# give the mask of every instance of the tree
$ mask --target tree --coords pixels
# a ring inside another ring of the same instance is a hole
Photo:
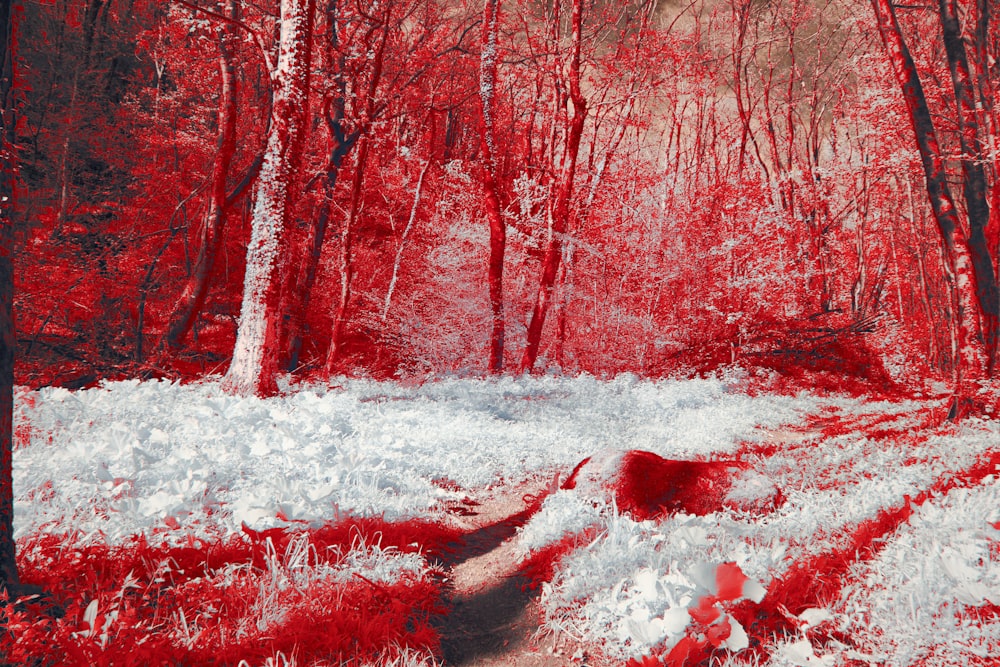
[[[219,50],[220,87],[218,107],[218,132],[209,188],[209,200],[202,228],[201,243],[193,272],[185,282],[177,301],[172,319],[163,338],[162,345],[174,350],[180,347],[182,339],[189,333],[205,302],[210,278],[222,245],[227,211],[256,174],[259,163],[254,164],[234,193],[227,192],[227,186],[237,142],[237,110],[238,84],[236,48],[237,28],[240,19],[239,4],[236,0],[226,0],[226,13],[218,38]]]
[[[17,164],[15,141],[16,137],[17,113],[15,94],[14,41],[15,0],[0,0],[0,105],[0,213],[0,584],[10,592],[20,586],[16,563],[13,524],[14,513],[12,472],[14,359],[16,341],[13,311],[13,222],[11,212],[13,206]]]
[[[369,183],[374,172],[382,182],[401,175],[396,162],[376,165],[389,145],[398,151],[399,143],[386,141],[389,127],[404,128],[407,102],[426,109],[413,98],[420,98],[448,55],[463,48],[465,17],[434,1],[393,0],[369,6],[337,0],[326,0],[323,24],[317,30],[317,38],[322,40],[316,69],[325,75],[318,80],[315,92],[326,128],[325,141],[309,142],[323,154],[310,153],[315,169],[304,194],[313,197],[315,213],[300,216],[290,235],[295,270],[287,275],[282,291],[280,344],[283,365],[291,371],[310,367],[299,360],[304,343],[323,339],[315,313],[325,310],[312,306],[316,282],[330,276],[321,262],[329,236],[336,242],[336,272],[339,284],[330,287],[334,297],[329,305],[329,343],[322,368],[329,374],[339,367],[351,340],[348,323],[356,314],[355,284],[359,274],[377,267],[359,265],[356,256],[362,246],[377,239],[365,238],[366,219],[375,189]],[[343,180],[348,183],[345,203],[338,198]]]
[[[281,0],[277,63],[272,71],[272,119],[253,209],[240,318],[232,360],[223,382],[227,391],[241,395],[272,394],[277,390],[276,377],[279,365],[278,317],[282,271],[289,271],[285,231],[291,218],[295,184],[307,120],[313,24],[315,11],[315,0]]]
[[[328,155],[321,179],[321,188],[326,205],[321,205],[315,219],[306,223],[292,249],[300,257],[295,263],[299,270],[288,275],[283,291],[282,313],[285,319],[280,336],[282,353],[287,360],[287,369],[292,372],[298,368],[304,333],[304,315],[309,307],[327,233],[333,213],[334,195],[344,162],[355,146],[361,134],[362,125],[349,129],[346,122],[351,74],[347,65],[352,44],[345,45],[344,26],[351,22],[339,0],[327,0],[325,9],[326,33],[321,52],[329,82],[327,89],[321,93],[322,117],[328,129],[327,146]]]
[[[499,0],[485,0],[484,6],[480,63],[480,94],[482,123],[481,142],[483,157],[481,172],[483,191],[483,205],[487,215],[490,236],[489,247],[488,284],[491,313],[490,351],[488,361],[488,368],[491,373],[499,373],[503,368],[505,328],[503,285],[503,270],[506,245],[506,224],[503,218],[498,192],[498,176],[495,116],[496,95],[497,89]]]
[[[976,219],[970,220],[970,232],[966,233],[959,215],[959,209],[950,189],[945,162],[922,83],[912,56],[903,37],[893,4],[888,0],[872,0],[881,36],[896,79],[901,88],[921,159],[930,204],[946,254],[946,270],[952,281],[958,346],[955,373],[956,391],[950,415],[959,418],[969,409],[971,382],[983,378],[987,370],[988,351],[979,335],[979,318],[996,307],[977,304],[977,292],[983,297],[989,293],[992,263],[977,257],[985,248],[983,213],[976,211],[985,205],[985,187],[975,169],[964,163],[968,213]],[[953,43],[947,46],[960,117],[962,147],[972,150],[970,134],[976,132],[969,117],[970,91],[965,89],[968,74],[955,73],[961,56],[959,47]],[[940,0],[942,24],[946,26],[955,19],[953,3]],[[946,42],[960,40],[953,25],[944,29]],[[983,157],[968,154],[967,158],[979,159]],[[992,298],[996,300],[994,283]]]
[[[568,96],[561,91],[559,105],[568,119],[560,162],[558,168],[558,180],[553,200],[549,206],[549,226],[547,246],[543,260],[540,282],[528,327],[526,347],[521,360],[521,372],[532,371],[537,359],[543,325],[552,300],[553,292],[563,252],[564,237],[568,230],[578,155],[587,112],[587,104],[581,88],[581,54],[583,11],[583,0],[573,0],[571,19],[571,51],[568,66],[569,87]],[[557,1],[554,9],[553,30],[558,34],[560,20]],[[570,101],[573,109],[571,116],[564,111]]]

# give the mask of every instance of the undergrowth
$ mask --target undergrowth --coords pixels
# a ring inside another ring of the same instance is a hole
[[[344,666],[388,663],[415,654],[429,656],[439,650],[439,637],[430,620],[443,612],[441,584],[424,558],[439,555],[457,536],[442,527],[422,522],[388,523],[373,519],[355,519],[314,529],[253,531],[208,543],[191,538],[183,545],[152,544],[142,535],[122,545],[79,544],[73,535],[39,535],[18,545],[21,581],[42,587],[51,599],[4,600],[0,612],[7,630],[0,637],[0,656],[10,665],[89,667],[193,665],[224,666],[278,664]]]

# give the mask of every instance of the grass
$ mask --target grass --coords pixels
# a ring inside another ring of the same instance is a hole
[[[450,531],[425,522],[389,523],[371,519],[354,519],[313,529],[254,531],[209,543],[198,540],[183,545],[150,544],[143,536],[121,545],[79,544],[76,535],[41,535],[20,544],[19,563],[23,582],[42,586],[64,613],[54,618],[50,606],[36,599],[5,602],[0,608],[7,630],[0,638],[0,650],[6,663],[42,667],[52,665],[110,667],[120,665],[301,666],[424,665],[439,648],[439,638],[431,619],[444,612],[440,579],[425,560],[457,537]]]

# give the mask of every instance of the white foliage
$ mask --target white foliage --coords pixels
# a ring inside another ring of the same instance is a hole
[[[780,397],[750,398],[731,392],[718,380],[679,382],[641,382],[627,376],[608,383],[583,377],[572,380],[544,378],[503,378],[489,381],[445,380],[414,387],[358,380],[344,381],[344,391],[315,386],[267,400],[229,396],[214,382],[183,385],[166,382],[119,382],[76,392],[50,387],[34,393],[35,406],[19,402],[18,409],[31,424],[32,441],[15,456],[16,535],[20,537],[42,529],[53,532],[76,530],[116,542],[176,520],[185,531],[209,539],[217,532],[238,533],[243,522],[257,529],[282,524],[276,517],[280,510],[290,519],[317,523],[343,511],[396,518],[431,516],[438,503],[456,494],[431,482],[446,477],[467,490],[569,468],[610,440],[675,457],[731,448],[737,439],[755,437],[757,426],[774,426],[791,420],[807,404]]]
[[[786,500],[775,512],[725,511],[706,516],[677,515],[658,522],[634,522],[582,488],[554,492],[518,534],[516,545],[522,557],[585,530],[596,537],[564,558],[539,598],[546,629],[581,639],[612,664],[673,643],[690,627],[688,609],[713,588],[716,565],[734,561],[750,579],[744,596],[760,601],[768,585],[795,561],[849,545],[850,528],[1000,448],[1000,425],[988,420],[926,429],[915,436],[922,403],[741,395],[719,380],[648,382],[624,375],[616,379],[505,377],[486,381],[450,379],[415,386],[346,379],[335,389],[311,385],[268,400],[227,395],[215,380],[192,384],[126,381],[74,392],[56,388],[17,392],[17,419],[31,439],[14,454],[16,536],[78,531],[80,541],[121,542],[141,532],[154,541],[214,540],[240,531],[242,521],[258,529],[284,524],[276,515],[315,524],[348,512],[398,518],[442,516],[446,502],[501,484],[567,472],[583,458],[606,448],[648,450],[669,458],[722,457],[744,442],[830,407],[847,416],[876,415],[881,429],[899,432],[874,438],[852,430],[829,438],[805,432],[756,462],[733,493],[753,498],[776,484]],[[900,667],[928,659],[939,665],[962,665],[1000,653],[1000,620],[969,620],[987,605],[1000,603],[1000,483],[991,475],[978,486],[931,498],[882,543],[875,559],[855,565],[840,596],[798,615],[798,633],[777,645],[771,665],[830,665],[853,659]],[[401,572],[427,572],[422,557],[360,543],[323,566],[307,541],[299,539],[283,553],[269,553],[257,621],[268,624],[275,590],[359,573],[375,581],[392,582]],[[809,639],[818,627],[830,625],[854,639],[855,646],[814,648]],[[752,664],[739,656],[746,634],[731,620],[728,666]],[[425,656],[413,655],[401,664],[424,664]],[[112,603],[103,625],[114,621]]]

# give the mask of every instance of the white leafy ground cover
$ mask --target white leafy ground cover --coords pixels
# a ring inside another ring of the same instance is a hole
[[[991,420],[970,420],[956,427],[928,419],[929,405],[940,411],[940,401],[877,402],[845,397],[746,395],[734,378],[651,382],[627,376],[608,381],[580,378],[445,379],[416,386],[347,379],[332,387],[304,386],[268,400],[225,395],[217,383],[117,382],[86,390],[18,390],[15,420],[20,442],[14,458],[16,535],[76,533],[78,541],[119,543],[141,533],[153,540],[215,539],[241,532],[243,523],[258,530],[293,522],[318,524],[348,513],[397,519],[420,518],[455,522],[448,505],[468,497],[485,498],[506,486],[567,473],[581,459],[607,447],[648,450],[667,458],[708,458],[747,454],[754,470],[781,488],[785,501],[774,513],[756,513],[730,509],[703,516],[682,515],[639,523],[575,489],[552,493],[517,536],[519,553],[526,557],[568,535],[588,531],[592,538],[562,560],[539,597],[544,632],[565,634],[588,648],[579,661],[610,665],[672,647],[691,627],[690,611],[712,588],[711,574],[719,563],[734,562],[762,592],[794,563],[847,544],[851,527],[918,494],[943,476],[968,468],[978,457],[1000,447],[1000,427]],[[875,558],[855,564],[837,599],[824,600],[800,619],[800,634],[782,639],[765,657],[771,665],[912,664],[958,665],[1000,654],[1000,618],[968,612],[1000,604],[1000,485],[995,475],[970,488],[956,488],[923,504],[884,544]],[[391,570],[424,567],[411,556],[383,557],[370,551],[350,566],[371,579],[391,578]],[[808,642],[818,627],[833,628],[854,638],[851,644]],[[727,665],[756,664],[733,631]],[[833,415],[853,426],[825,435],[806,425]]]

